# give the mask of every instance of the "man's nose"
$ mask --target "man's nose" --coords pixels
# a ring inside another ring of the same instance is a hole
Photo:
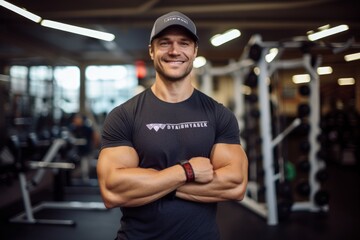
[[[169,48],[169,54],[179,54],[179,45],[176,43],[172,43]]]

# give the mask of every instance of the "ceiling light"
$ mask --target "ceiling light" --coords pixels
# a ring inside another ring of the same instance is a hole
[[[196,57],[193,63],[194,68],[199,68],[205,65],[206,63],[206,58],[205,58],[201,56],[197,56],[199,57]]]
[[[322,67],[318,67],[317,69],[317,73],[320,75],[324,75],[331,74],[333,70],[330,66],[324,66]]]
[[[347,85],[354,85],[355,83],[355,79],[353,78],[339,78],[338,81],[338,85],[342,86]]]
[[[347,61],[347,62],[356,60],[360,59],[360,52],[356,53],[350,54],[344,56],[345,61]]]
[[[2,0],[0,0],[0,5],[16,13],[37,23],[39,23],[41,21],[41,17],[30,12],[24,9],[10,3]]]
[[[269,52],[265,57],[266,62],[270,63],[270,62],[274,60],[274,59],[277,55],[278,53],[278,49],[276,48],[271,48],[269,51]]]
[[[311,41],[315,41],[322,38],[338,33],[345,31],[349,29],[348,25],[340,25],[332,28],[322,29],[318,32],[313,33],[308,35],[308,39]]]
[[[325,30],[330,28],[330,24],[325,24],[327,25],[324,25],[320,27],[318,27],[318,30],[321,31]]]
[[[67,24],[62,23],[50,20],[42,20],[40,24],[43,26],[60,30],[69,32],[86,36],[95,38],[106,41],[112,41],[116,38],[113,34],[99,31],[85,28]]]
[[[310,75],[308,74],[298,74],[300,75],[295,75],[292,77],[292,81],[296,84],[306,83],[310,82]]]
[[[239,30],[235,29],[231,29],[222,34],[218,34],[212,37],[211,40],[210,39],[212,45],[217,47],[240,36],[241,34],[241,32]]]
[[[43,26],[52,28],[69,32],[82,35],[99,39],[106,41],[112,41],[116,38],[113,34],[85,28],[75,26],[58,22],[49,20],[42,20],[42,18],[41,17],[30,12],[5,1],[1,0],[0,1],[0,5],[4,7],[37,23],[39,23]]]

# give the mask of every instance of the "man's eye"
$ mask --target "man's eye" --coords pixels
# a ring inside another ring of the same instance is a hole
[[[181,45],[186,46],[190,45],[189,44],[189,42],[181,42]]]

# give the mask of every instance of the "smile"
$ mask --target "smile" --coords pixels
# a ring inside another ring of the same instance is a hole
[[[184,63],[184,61],[178,60],[165,60],[166,63],[173,64],[180,64]]]

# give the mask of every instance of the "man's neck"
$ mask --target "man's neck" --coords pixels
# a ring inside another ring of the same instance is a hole
[[[189,98],[192,94],[194,90],[194,88],[190,81],[186,80],[187,81],[169,82],[165,82],[157,79],[151,88],[152,91],[156,97],[165,102],[174,103],[176,103],[184,101]]]

